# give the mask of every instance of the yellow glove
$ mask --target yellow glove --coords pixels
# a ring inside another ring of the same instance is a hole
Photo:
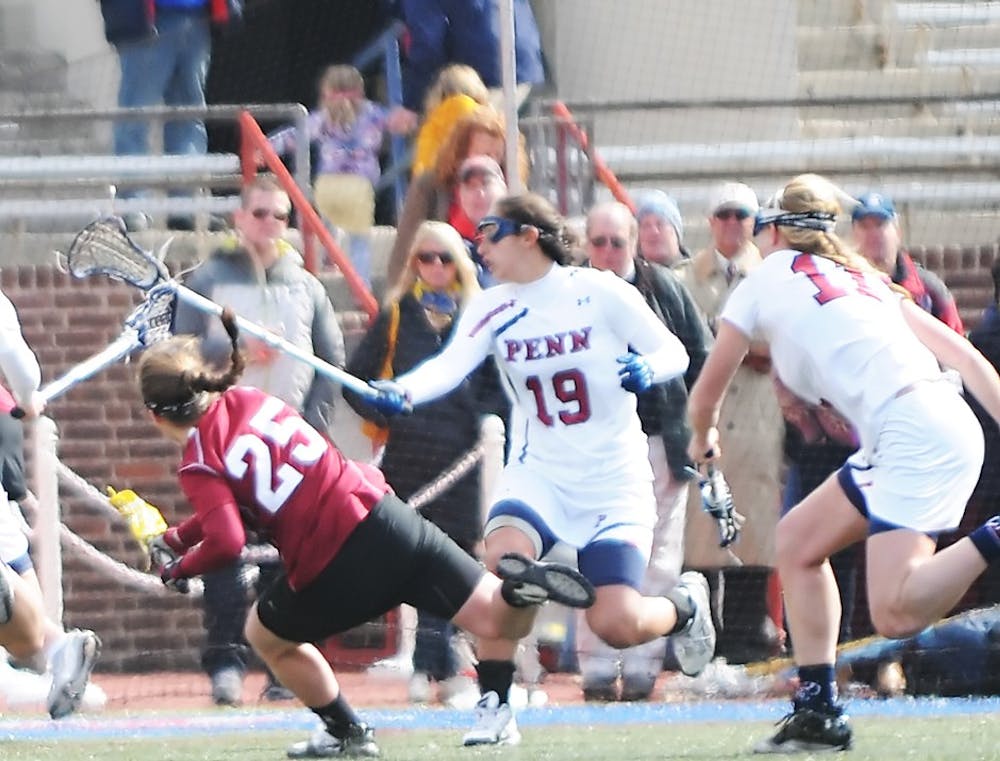
[[[131,533],[137,541],[146,556],[147,570],[149,561],[149,546],[152,541],[163,534],[168,527],[160,511],[154,506],[144,500],[135,492],[129,489],[118,491],[108,485],[107,491],[111,505],[119,512],[125,520]]]

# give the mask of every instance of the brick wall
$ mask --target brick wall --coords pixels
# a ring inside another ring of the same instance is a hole
[[[187,507],[176,486],[173,470],[179,458],[178,446],[163,439],[147,419],[133,384],[131,365],[118,364],[74,388],[50,405],[49,413],[59,426],[59,458],[99,490],[109,483],[119,488],[130,486],[160,508],[169,522],[187,514]],[[100,669],[111,671],[197,668],[202,635],[200,604],[180,596],[163,596],[134,591],[96,571],[70,551],[64,553],[65,623],[69,626],[88,627],[99,633],[104,643]],[[140,298],[134,288],[97,277],[83,281],[73,279],[50,266],[23,266],[2,271],[0,286],[18,308],[26,338],[38,356],[46,383],[109,343],[121,330],[123,318]],[[65,497],[62,502],[63,520],[73,530],[108,555],[136,567],[141,555],[122,523],[107,518],[83,501]]]
[[[177,446],[161,438],[147,420],[132,381],[132,367],[120,364],[77,386],[48,408],[60,427],[60,457],[67,465],[99,489],[107,484],[135,489],[162,510],[170,523],[187,514],[188,509],[176,486],[172,472],[180,456]],[[197,668],[199,650],[203,637],[199,604],[180,596],[165,597],[133,591],[92,569],[71,553],[65,554],[65,618],[67,625],[94,628],[105,642],[100,668],[116,672],[169,668]],[[0,287],[17,305],[27,339],[38,355],[46,382],[109,343],[119,333],[123,317],[138,300],[137,290],[98,277],[79,282],[49,266],[26,266],[5,269],[0,276]],[[913,251],[915,258],[942,276],[955,295],[967,327],[975,324],[992,295],[990,268],[1000,252],[996,244],[970,248],[930,248]],[[63,499],[64,523],[104,552],[134,566],[140,554],[121,523],[110,520],[76,499]]]
[[[993,282],[990,269],[1000,254],[1000,244],[994,243],[977,246],[964,247],[950,246],[932,246],[916,248],[910,252],[915,260],[942,277],[956,299],[963,322],[967,330],[978,324],[983,310],[993,299]]]

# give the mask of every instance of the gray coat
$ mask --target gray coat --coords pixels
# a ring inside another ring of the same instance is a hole
[[[237,314],[274,332],[304,350],[331,364],[341,367],[345,364],[344,338],[331,303],[322,283],[302,267],[299,256],[290,245],[270,268],[261,271],[245,250],[234,243],[218,249],[185,280],[188,287],[222,305],[231,306]],[[286,354],[280,353],[269,365],[249,363],[241,382],[261,389],[280,398],[301,412],[308,422],[325,434],[332,420],[332,407],[338,391],[337,384],[318,374],[308,365]],[[229,353],[229,341],[219,319],[179,302],[175,317],[174,332],[202,336],[204,357],[214,363],[223,363]]]

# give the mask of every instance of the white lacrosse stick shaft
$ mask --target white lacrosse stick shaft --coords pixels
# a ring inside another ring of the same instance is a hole
[[[340,368],[330,364],[261,326],[237,315],[236,322],[240,330],[257,338],[269,346],[278,349],[294,358],[311,366],[314,370],[366,398],[374,398],[378,394],[367,382],[352,375]],[[222,306],[181,284],[176,284],[177,297],[200,311],[217,316],[221,315],[223,310]]]
[[[127,328],[118,338],[102,350],[72,367],[60,377],[41,388],[39,394],[45,403],[61,395],[74,386],[129,355],[142,345],[138,332],[133,328]],[[18,406],[11,410],[11,416],[19,419],[24,416],[24,410]]]

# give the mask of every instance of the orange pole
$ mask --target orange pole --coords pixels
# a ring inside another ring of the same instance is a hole
[[[271,146],[257,122],[249,112],[243,111],[239,118],[241,133],[241,157],[243,177],[252,179],[256,171],[255,151],[259,151],[267,167],[275,176],[282,187],[288,194],[300,217],[304,240],[314,234],[318,236],[322,244],[329,252],[335,264],[341,271],[359,306],[372,318],[378,313],[378,304],[361,277],[357,274],[345,253],[337,244],[311,204]],[[307,244],[305,254],[307,269],[313,273],[317,270],[315,249]],[[252,173],[247,168],[248,162],[254,167]]]
[[[627,191],[589,142],[587,135],[579,126],[567,106],[559,100],[552,104],[552,112],[555,117],[563,122],[565,127],[583,151],[589,158],[594,169],[595,177],[609,189],[616,200],[626,205],[634,214],[636,210],[635,204]]]

